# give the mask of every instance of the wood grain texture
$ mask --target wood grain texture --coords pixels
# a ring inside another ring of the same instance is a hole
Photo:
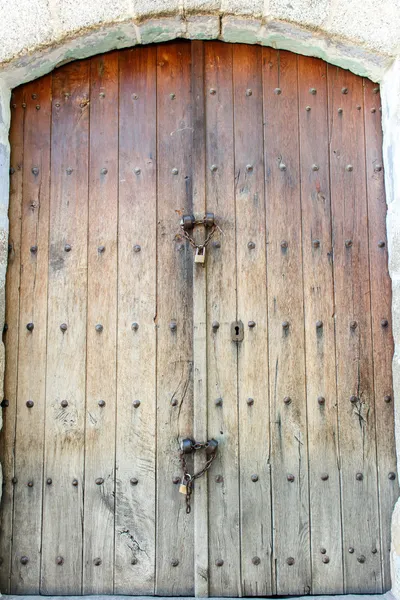
[[[367,590],[371,593],[380,593],[382,589],[376,462],[374,387],[372,356],[370,287],[369,276],[367,203],[366,199],[363,100],[362,80],[344,70],[328,67],[331,184],[334,268],[338,406],[340,429],[340,455],[343,507],[342,512],[344,556],[344,593],[361,593]]]
[[[297,57],[289,53],[263,49],[264,117],[264,137],[266,184],[267,256],[269,355],[271,414],[271,454],[275,573],[277,594],[309,593],[311,587],[307,429],[305,382],[303,288],[301,253],[301,218],[299,174],[297,71]]]
[[[120,53],[119,79],[120,83],[119,172],[118,272],[118,378],[115,541],[116,549],[115,593],[153,594],[155,583],[155,543],[156,421],[156,338],[155,321],[157,309],[156,302],[157,236],[156,154],[156,48],[146,47]],[[131,479],[138,479],[137,485],[132,485]],[[135,409],[137,400],[141,404]]]
[[[268,374],[267,290],[263,136],[262,48],[237,45],[233,50],[235,173],[238,314],[245,326],[245,338],[238,346],[239,455],[240,466],[241,554],[242,589],[244,596],[263,596],[272,594],[272,570],[271,492],[270,481],[270,438]],[[259,480],[252,482],[252,476],[256,474]]]
[[[53,74],[53,85],[51,193],[50,210],[48,295],[48,325],[44,479],[52,479],[52,484],[44,487],[44,506],[41,592],[47,594],[63,594],[80,593],[82,588],[83,499],[86,377],[87,272],[89,117],[89,61],[70,64]],[[69,327],[63,332],[60,327],[64,322]],[[63,564],[57,564],[56,557],[62,557]]]
[[[399,487],[396,472],[396,453],[394,433],[394,416],[392,378],[392,362],[394,347],[391,323],[392,305],[392,297],[391,280],[389,276],[386,235],[386,218],[387,208],[384,187],[384,179],[382,149],[381,104],[379,90],[379,86],[368,80],[363,80],[364,94],[364,108],[367,196],[370,274],[371,308],[376,418],[376,435],[380,525],[381,533],[381,549],[383,592],[391,588],[390,572],[390,551],[391,537],[390,532],[392,511],[399,496]],[[387,327],[382,327],[381,320],[386,318],[389,323]]]
[[[329,171],[327,96],[327,66],[323,61],[298,56],[300,157],[301,161],[302,244],[304,289],[304,321],[306,345],[307,414],[309,450],[310,520],[312,568],[312,594],[343,593],[342,545],[341,526],[341,494],[339,473],[336,380],[333,281],[333,258],[331,232],[331,213]]]
[[[172,482],[173,478],[181,473],[178,457],[180,440],[193,434],[193,321],[192,268],[193,252],[191,246],[183,240],[179,232],[179,222],[182,214],[192,214],[191,174],[192,108],[190,91],[191,71],[191,44],[181,43],[172,43],[157,47],[157,134],[158,178],[157,197],[158,205],[157,226],[157,312],[155,321],[157,328],[157,507],[156,595],[192,595],[194,591],[194,554],[193,515],[186,514],[184,497]]]
[[[237,346],[231,339],[231,323],[237,320],[236,275],[235,201],[234,180],[234,131],[233,124],[232,47],[219,42],[212,42],[206,45],[205,56],[206,127],[206,192],[208,209],[214,211],[222,233],[217,233],[207,258],[207,297],[208,367],[208,434],[219,441],[218,455],[213,465],[209,481],[209,536],[210,596],[241,596],[240,549],[239,468],[237,382]],[[218,329],[212,327],[213,322],[219,323]],[[220,560],[224,561],[221,567],[215,563]],[[221,397],[222,405],[215,403]]]
[[[41,559],[40,554],[41,546],[43,462],[47,333],[48,232],[49,220],[50,144],[51,94],[51,77],[47,76],[26,86],[26,108],[24,132],[24,166],[22,208],[19,349],[18,358],[19,362],[15,451],[15,469],[19,481],[15,486],[11,589],[12,593],[39,593]],[[30,561],[26,564],[21,564],[21,556],[26,556]],[[27,323],[34,323],[34,331],[28,331]]]
[[[9,242],[8,264],[6,282],[6,303],[5,322],[7,326],[7,330],[3,332],[3,342],[5,346],[4,399],[2,403],[2,416],[3,422],[0,439],[0,458],[3,475],[3,484],[1,502],[0,527],[0,554],[3,560],[0,566],[0,590],[2,594],[10,592],[11,560],[11,552],[13,521],[14,491],[15,485],[11,480],[15,475],[15,435],[17,396],[19,329],[20,271],[21,223],[23,180],[24,123],[25,111],[22,105],[25,101],[26,90],[23,86],[18,88],[12,93],[11,104],[12,115],[10,133],[10,167],[9,232]]]
[[[202,264],[193,262],[193,432],[195,441],[204,441],[208,438],[207,415],[207,281],[206,262]],[[192,53],[192,96],[193,110],[192,169],[192,190],[193,214],[203,217],[207,211],[205,192],[205,109],[204,86],[204,43],[200,41],[191,43]],[[195,482],[194,511],[194,580],[196,597],[207,597],[209,593],[208,534],[208,474]],[[193,233],[193,239],[201,245],[209,231],[203,227],[196,227]],[[203,467],[205,458],[203,452],[194,455],[194,473],[199,472]],[[208,247],[205,252],[207,261]]]
[[[118,52],[94,58],[90,61],[90,119],[89,186],[88,279],[86,407],[85,446],[85,469],[83,583],[83,594],[113,593],[114,563],[114,486],[116,394],[117,282],[118,154]],[[104,329],[98,333],[95,325],[101,325]],[[99,401],[104,401],[106,406],[100,406]]]

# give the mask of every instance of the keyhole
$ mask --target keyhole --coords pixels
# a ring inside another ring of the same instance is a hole
[[[236,336],[239,336],[239,326],[235,326],[235,332]]]

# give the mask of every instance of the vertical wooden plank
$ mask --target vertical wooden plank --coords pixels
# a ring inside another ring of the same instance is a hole
[[[272,558],[271,506],[269,439],[268,351],[266,257],[263,134],[262,49],[256,46],[236,45],[233,49],[235,147],[236,215],[238,279],[237,283],[238,305],[238,316],[244,321],[245,333],[243,342],[238,345],[238,376],[241,536],[241,561],[243,596],[263,596],[272,594],[271,564]]]
[[[46,396],[46,416],[44,478],[52,484],[46,483],[44,493],[43,547],[41,592],[47,594],[75,594],[82,589],[82,539],[85,414],[86,358],[87,278],[88,172],[89,76],[89,61],[83,61],[66,66],[53,74],[53,97],[51,167],[50,238],[49,257],[47,375]],[[62,324],[67,324],[67,330],[60,329]]]
[[[25,101],[25,87],[19,87],[12,93],[11,108],[10,148],[11,152],[10,161],[9,241],[9,247],[6,283],[6,308],[5,320],[6,326],[3,333],[3,340],[5,347],[4,398],[1,404],[3,422],[0,439],[0,457],[3,473],[3,485],[1,502],[0,539],[0,591],[5,594],[10,592],[11,554],[14,494],[15,485],[12,480],[15,475],[15,457],[14,453],[17,387],[18,359],[20,280],[21,213],[22,207],[23,177],[23,144],[25,111],[22,105]]]
[[[311,584],[310,562],[308,464],[305,382],[303,290],[302,271],[298,123],[297,56],[285,52],[263,49],[265,148],[267,244],[268,316],[271,419],[271,453],[275,574],[277,595],[309,593]]]
[[[237,386],[237,346],[231,339],[230,324],[237,319],[236,286],[236,265],[234,165],[233,99],[232,74],[232,46],[217,42],[209,42],[205,49],[206,137],[206,193],[208,209],[214,212],[223,234],[216,234],[207,257],[208,389],[208,426],[209,436],[219,440],[218,454],[212,468],[212,475],[209,480],[209,540],[210,596],[241,596],[239,509],[238,423]]]
[[[193,428],[194,439],[201,442],[207,439],[207,318],[207,288],[206,263],[201,264],[193,262],[193,417],[194,421]],[[204,86],[204,42],[195,40],[191,43],[192,53],[192,91],[193,113],[192,170],[193,214],[202,219],[206,211],[205,182],[205,109]],[[196,597],[207,597],[209,593],[208,534],[208,474],[196,480],[194,502],[194,581]],[[193,234],[196,243],[203,243],[208,232],[204,227],[196,227]],[[194,455],[194,473],[199,472],[204,465],[204,452]],[[206,259],[209,252],[206,248]]]
[[[192,269],[193,251],[190,245],[184,243],[179,233],[179,219],[182,214],[191,214],[191,166],[192,120],[190,86],[191,76],[191,51],[190,44],[182,42],[157,47],[157,120],[158,162],[157,303],[156,323],[158,332],[157,351],[157,519],[156,595],[192,595],[194,590],[194,579],[193,570],[194,560],[193,515],[186,514],[184,497],[172,483],[173,478],[181,474],[178,458],[179,440],[193,435],[193,383],[192,332],[193,328]]]
[[[153,594],[155,582],[155,462],[157,442],[156,435],[156,334],[154,320],[156,316],[156,267],[157,263],[156,232],[157,207],[156,188],[156,49],[152,46],[120,52],[119,81],[120,103],[118,261],[118,388],[117,417],[115,559],[115,593]]]
[[[328,75],[330,139],[330,154],[335,296],[337,380],[340,433],[340,456],[342,479],[342,509],[344,560],[344,592],[349,593],[380,593],[382,588],[377,488],[374,395],[371,339],[369,262],[368,257],[368,231],[365,177],[365,160],[362,80],[349,72],[328,66]]]
[[[394,418],[392,376],[392,360],[394,349],[391,321],[392,291],[388,267],[386,236],[386,216],[387,210],[384,186],[382,148],[382,134],[379,87],[369,80],[364,80],[364,106],[368,218],[372,330],[376,418],[376,434],[379,506],[381,533],[381,545],[383,573],[383,592],[391,588],[390,570],[391,518],[394,505],[399,495],[399,488],[396,473],[396,453],[394,431]],[[387,327],[382,327],[382,322],[386,318],[389,323]]]
[[[299,119],[300,135],[303,269],[304,285],[308,428],[312,574],[312,594],[343,593],[342,545],[341,532],[341,497],[338,456],[338,437],[335,352],[332,251],[327,108],[327,65],[320,60],[299,56]]]
[[[25,86],[26,111],[24,133],[24,169],[22,206],[20,308],[17,409],[15,451],[15,472],[19,482],[15,485],[11,588],[11,593],[39,593],[42,510],[43,452],[44,444],[45,384],[46,366],[48,240],[50,159],[51,75]],[[33,324],[34,330],[27,330]],[[27,557],[28,562],[23,564]]]
[[[87,350],[87,392],[85,442],[85,469],[83,594],[113,593],[114,555],[114,489],[116,382],[117,268],[118,122],[118,52],[91,59],[90,74],[90,109],[89,202],[88,275]],[[103,331],[95,330],[100,324]]]

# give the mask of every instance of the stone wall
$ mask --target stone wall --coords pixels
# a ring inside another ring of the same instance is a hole
[[[53,68],[66,62],[119,48],[164,41],[179,37],[191,39],[219,39],[229,42],[262,44],[318,57],[381,83],[384,145],[385,182],[388,207],[388,231],[389,265],[393,283],[393,328],[395,340],[393,367],[397,454],[400,466],[400,34],[400,0],[136,0],[0,0],[0,308],[0,328],[4,320],[4,295],[8,240],[9,154],[8,136],[10,117],[9,105],[11,88],[50,72]],[[400,502],[394,510],[392,530],[392,571],[393,593],[400,599]],[[0,343],[0,386],[4,365],[4,348]]]

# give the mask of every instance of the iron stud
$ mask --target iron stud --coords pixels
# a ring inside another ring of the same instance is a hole
[[[175,407],[178,405],[178,401],[177,398],[173,398],[171,401],[171,406]]]
[[[27,486],[31,488],[34,486],[34,483],[31,479],[29,482],[28,480]]]
[[[330,561],[330,560],[328,556],[324,556],[322,557],[322,561],[324,564],[328,564]]]
[[[290,566],[291,566],[295,563],[295,559],[293,557],[289,557],[286,559],[286,563]]]
[[[220,326],[219,322],[217,321],[213,321],[212,326],[212,328],[214,332],[218,330]]]
[[[285,163],[281,162],[279,164],[279,169],[282,171],[286,171],[286,167]]]
[[[64,332],[66,331],[68,327],[66,323],[62,323],[60,326],[61,331]]]
[[[254,249],[255,247],[255,243],[253,241],[249,241],[247,245],[249,249]]]
[[[316,323],[316,327],[317,329],[321,329],[323,326],[323,322],[320,320],[319,319]]]
[[[251,320],[248,323],[248,327],[250,328],[254,328],[256,325],[255,321]]]
[[[102,561],[100,557],[96,557],[93,561],[93,564],[96,566],[100,566],[102,563]]]
[[[392,399],[391,395],[385,395],[384,398],[385,403],[390,403]]]
[[[61,556],[57,556],[56,560],[56,564],[61,566],[62,564],[63,566],[64,560],[62,556]]]
[[[327,473],[323,473],[321,476],[321,480],[323,481],[327,481],[329,479],[329,475]]]
[[[10,175],[14,174],[15,172],[15,170],[12,166],[9,170]]]
[[[325,398],[323,396],[319,396],[318,399],[318,404],[322,406],[323,405],[325,404]]]
[[[389,323],[388,324],[388,320],[387,319],[383,319],[382,318],[381,323],[382,328],[387,328]]]
[[[321,548],[320,551],[321,554],[326,554],[326,549],[325,548]]]
[[[307,105],[305,108],[306,111],[309,112],[311,111],[311,106]]]
[[[102,485],[104,483],[104,479],[102,478],[97,478],[95,481],[96,485]]]
[[[40,105],[36,105],[35,109],[36,107],[36,110],[40,110]]]
[[[356,107],[359,112],[361,109],[361,105],[357,105]]]
[[[211,172],[216,172],[218,168],[216,164],[212,164],[210,168]]]
[[[373,92],[374,94],[378,94],[379,92],[379,87],[375,87],[374,89],[373,87]]]
[[[65,252],[70,252],[72,248],[70,244],[65,244],[64,248]]]
[[[289,328],[289,322],[287,321],[283,321],[282,323],[282,327],[284,330],[288,330]]]
[[[140,400],[134,400],[132,404],[134,408],[138,408],[140,405],[141,404]]]
[[[106,248],[104,247],[106,246],[102,245],[97,248],[99,249],[97,249],[99,254],[100,254],[104,253]]]
[[[102,399],[98,401],[98,406],[102,408],[106,405],[105,401]]]
[[[221,242],[218,240],[217,240],[213,242],[213,247],[219,249],[221,246]]]
[[[348,248],[352,247],[353,242],[351,241],[353,240],[349,239],[345,241],[345,247]]]
[[[249,164],[247,164],[246,167],[246,172],[252,172],[253,170],[253,165]]]
[[[281,88],[278,87],[274,89],[274,93],[277,95],[280,95],[282,91]]]
[[[353,166],[350,164],[346,166],[346,171],[350,172],[353,171]]]
[[[247,404],[250,406],[254,405],[254,399],[249,397],[247,400]]]
[[[171,93],[170,96],[171,100],[175,99],[176,97],[177,96],[173,93]]]
[[[358,481],[362,481],[364,477],[362,473],[360,472],[359,471],[356,475],[356,480]]]
[[[353,404],[357,403],[359,399],[356,395],[351,395],[350,398],[350,402]]]
[[[96,324],[95,329],[98,333],[101,333],[103,330],[103,325],[101,324]]]
[[[385,241],[382,240],[378,242],[378,247],[380,248],[384,248],[386,244],[385,245]]]
[[[253,482],[257,482],[259,479],[259,478],[257,474],[253,474],[251,477],[251,481]]]
[[[216,483],[223,483],[224,479],[222,475],[217,475],[215,478]]]
[[[251,89],[247,89],[246,92],[246,96],[252,96],[252,91]]]
[[[221,407],[223,404],[223,399],[220,397],[215,400],[215,406]]]
[[[131,564],[134,565],[136,565],[138,562],[137,558],[135,557],[134,556],[131,560]]]
[[[70,167],[69,166],[66,170],[66,174],[69,175],[71,175],[73,171],[74,170]]]
[[[314,240],[313,240],[312,244],[314,248],[319,248],[320,246],[320,240],[316,239]]]
[[[26,405],[28,408],[32,408],[34,406],[34,402],[32,400],[28,400],[26,403]]]
[[[353,547],[349,547],[348,550],[349,553],[352,554],[354,553],[354,549]]]
[[[171,171],[173,175],[177,175],[179,171],[178,170],[177,168],[173,168],[172,171]]]
[[[178,559],[175,559],[171,560],[171,566],[173,567],[177,567],[179,565],[179,561]]]
[[[37,98],[37,94],[35,93],[34,92],[31,96],[32,99],[36,99]]]
[[[60,406],[64,408],[68,407],[68,401],[66,400],[62,400],[60,404],[62,405]]]
[[[313,95],[316,95],[317,91],[316,88],[310,88],[309,92]]]
[[[376,108],[374,107],[372,108],[371,109],[371,113],[376,113]]]
[[[26,556],[22,556],[20,559],[21,564],[25,565],[28,564],[29,560],[30,559]]]
[[[171,331],[175,332],[177,329],[177,322],[175,321],[171,321],[169,326]]]
[[[375,548],[374,547],[371,551],[372,554],[377,554],[377,549]]]
[[[215,562],[216,566],[218,567],[222,567],[224,563],[225,562],[221,559],[217,559]]]
[[[257,566],[258,565],[259,565],[261,561],[259,557],[257,556],[256,556],[252,558],[252,563]]]
[[[362,564],[365,563],[366,559],[364,555],[361,555],[357,557],[357,561]]]
[[[354,320],[350,322],[350,328],[351,330],[355,330],[356,329],[358,324],[357,321]]]
[[[18,483],[18,478],[14,476],[11,480],[12,484],[14,484],[14,485]]]
[[[131,328],[133,331],[137,331],[139,328],[139,324],[137,322],[133,322],[131,326]]]
[[[78,481],[77,479],[73,479],[72,484],[75,488],[76,487],[78,486]]]
[[[1,406],[4,408],[9,406],[9,400],[5,399],[3,399],[1,403]]]
[[[317,164],[313,164],[312,166],[312,170],[314,171],[318,171],[319,170],[319,166]]]
[[[141,246],[139,244],[135,244],[137,245],[134,245],[133,249],[135,253],[137,253],[141,251]]]
[[[134,172],[136,175],[140,175],[141,173],[141,169],[138,167],[137,166],[134,170]]]
[[[382,166],[379,164],[375,166],[374,169],[375,172],[379,172],[382,171]]]
[[[138,483],[138,479],[136,478],[131,478],[130,481],[131,485],[136,486]]]
[[[281,248],[284,249],[284,250],[288,248],[288,242],[286,240],[282,240],[280,246],[281,244]]]
[[[347,87],[343,87],[341,90],[341,93],[345,95],[348,94],[348,89]]]
[[[293,400],[289,397],[288,396],[284,397],[283,401],[286,405],[290,405],[292,401]]]
[[[37,176],[39,173],[39,168],[37,167],[33,167],[31,170],[34,175]]]
[[[132,98],[133,100],[137,100],[139,97],[135,92],[133,95],[132,93]]]
[[[60,108],[60,103],[58,102],[54,104],[56,105],[55,106],[56,108]]]
[[[105,97],[105,93],[104,92],[100,92],[99,95],[100,98],[104,98]]]
[[[27,105],[25,104],[27,103],[22,103],[22,108],[24,108],[25,109]]]
[[[396,475],[395,472],[389,472],[388,476],[389,480],[393,480],[392,481],[396,479]]]
[[[47,478],[46,480],[46,484],[48,485],[52,485],[52,478]]]
[[[34,328],[34,324],[31,322],[27,324],[26,327],[29,332],[32,332]]]
[[[38,250],[38,247],[35,245],[30,247],[30,251],[32,254],[36,254]]]
[[[175,485],[181,482],[179,481],[181,480],[179,476],[174,476],[172,481],[174,485],[175,483]]]
[[[210,95],[215,95],[216,93],[216,89],[212,88],[211,87],[210,92],[209,90]]]
[[[293,474],[288,474],[287,477],[287,481],[290,482],[294,482],[295,478]]]
[[[343,109],[342,108],[338,108],[338,113],[341,114],[343,113]]]
[[[103,176],[104,175],[108,173],[108,169],[103,167],[100,172]]]

